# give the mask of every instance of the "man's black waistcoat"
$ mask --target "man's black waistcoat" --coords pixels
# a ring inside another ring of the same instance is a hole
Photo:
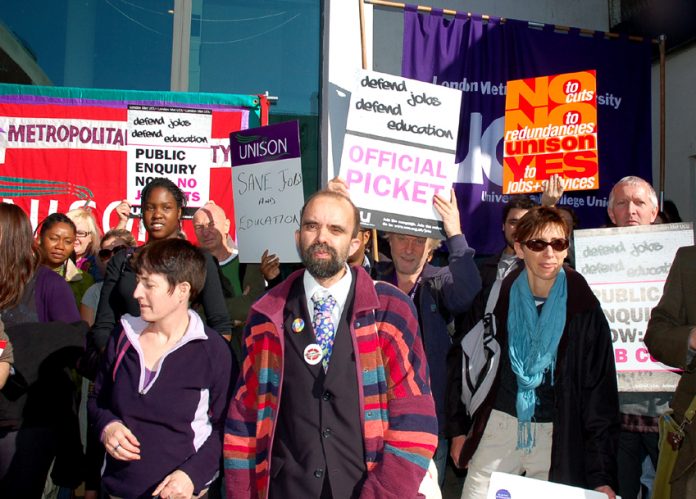
[[[313,498],[324,497],[346,498],[358,496],[366,475],[355,354],[348,323],[353,303],[355,276],[353,271],[353,280],[337,330],[328,369],[325,374],[321,362],[313,366],[305,361],[303,354],[307,345],[317,343],[307,308],[302,278],[297,279],[290,292],[284,313],[284,334],[285,338],[284,375],[277,425],[271,454],[269,498],[286,499],[301,497]],[[297,318],[304,320],[304,328],[298,332],[293,331],[293,323]]]

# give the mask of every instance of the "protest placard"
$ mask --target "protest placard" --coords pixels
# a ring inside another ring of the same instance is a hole
[[[507,86],[505,117],[503,183],[503,193],[508,194],[542,192],[549,177],[554,174],[559,174],[564,178],[564,191],[591,190],[599,188],[597,140],[597,103],[595,70],[508,81]]]
[[[492,472],[490,480],[487,499],[519,499],[525,498],[544,499],[606,499],[608,495],[592,490],[588,490],[576,487],[510,474],[498,472]]]
[[[352,94],[339,175],[347,184],[352,200],[361,211],[361,222],[364,227],[444,239],[443,224],[432,203],[435,193],[449,199],[451,188],[457,173],[455,155],[461,100],[461,91],[391,75],[368,71],[360,71]]]
[[[258,263],[266,249],[278,256],[281,262],[300,262],[295,243],[295,232],[299,227],[299,215],[304,201],[298,121],[291,121],[230,134],[234,207],[240,262]]]
[[[130,203],[137,206],[141,205],[140,195],[143,188],[154,178],[165,177],[173,181],[184,193],[187,199],[187,205],[192,207],[201,206],[210,199],[210,174],[211,156],[210,152],[212,113],[210,109],[133,105],[129,105],[127,127],[127,198]]]
[[[580,230],[574,231],[576,268],[586,279],[600,303],[610,325],[620,391],[653,392],[670,391],[675,388],[678,377],[673,370],[651,357],[643,341],[651,311],[661,298],[665,281],[678,247],[693,245],[694,238],[692,223],[681,223],[617,228]]]

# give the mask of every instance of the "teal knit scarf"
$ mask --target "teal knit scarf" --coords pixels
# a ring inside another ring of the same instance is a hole
[[[567,286],[565,273],[563,269],[558,274],[540,314],[528,283],[527,268],[518,277],[511,287],[508,316],[509,352],[512,370],[516,376],[518,387],[516,402],[516,408],[518,423],[518,448],[529,452],[535,444],[531,429],[531,422],[537,401],[535,390],[542,382],[546,372],[550,373],[552,386],[554,382],[554,371],[558,346],[564,329],[566,318]]]

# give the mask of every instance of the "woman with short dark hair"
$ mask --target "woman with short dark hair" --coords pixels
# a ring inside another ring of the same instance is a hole
[[[88,405],[90,420],[108,453],[101,481],[105,492],[114,497],[190,497],[202,495],[217,475],[222,449],[222,435],[232,373],[231,351],[220,335],[206,326],[190,305],[205,284],[206,262],[202,252],[185,240],[168,239],[150,243],[137,254],[134,263],[137,280],[134,296],[140,307],[140,316],[123,315],[117,330],[110,338]]]

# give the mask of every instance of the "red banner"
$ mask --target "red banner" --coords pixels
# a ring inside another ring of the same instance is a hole
[[[29,215],[34,226],[52,212],[66,212],[78,206],[92,205],[100,227],[105,231],[116,224],[119,217],[112,211],[126,196],[128,130],[127,126],[128,106],[170,106],[179,108],[208,110],[213,114],[209,141],[210,157],[210,198],[226,210],[230,220],[234,221],[232,196],[229,133],[268,124],[267,100],[262,96],[76,89],[70,88],[0,85],[0,199],[20,205]],[[152,177],[168,176],[166,165],[153,164]],[[133,231],[137,232],[138,220],[134,218]],[[184,229],[193,237],[189,222]]]

